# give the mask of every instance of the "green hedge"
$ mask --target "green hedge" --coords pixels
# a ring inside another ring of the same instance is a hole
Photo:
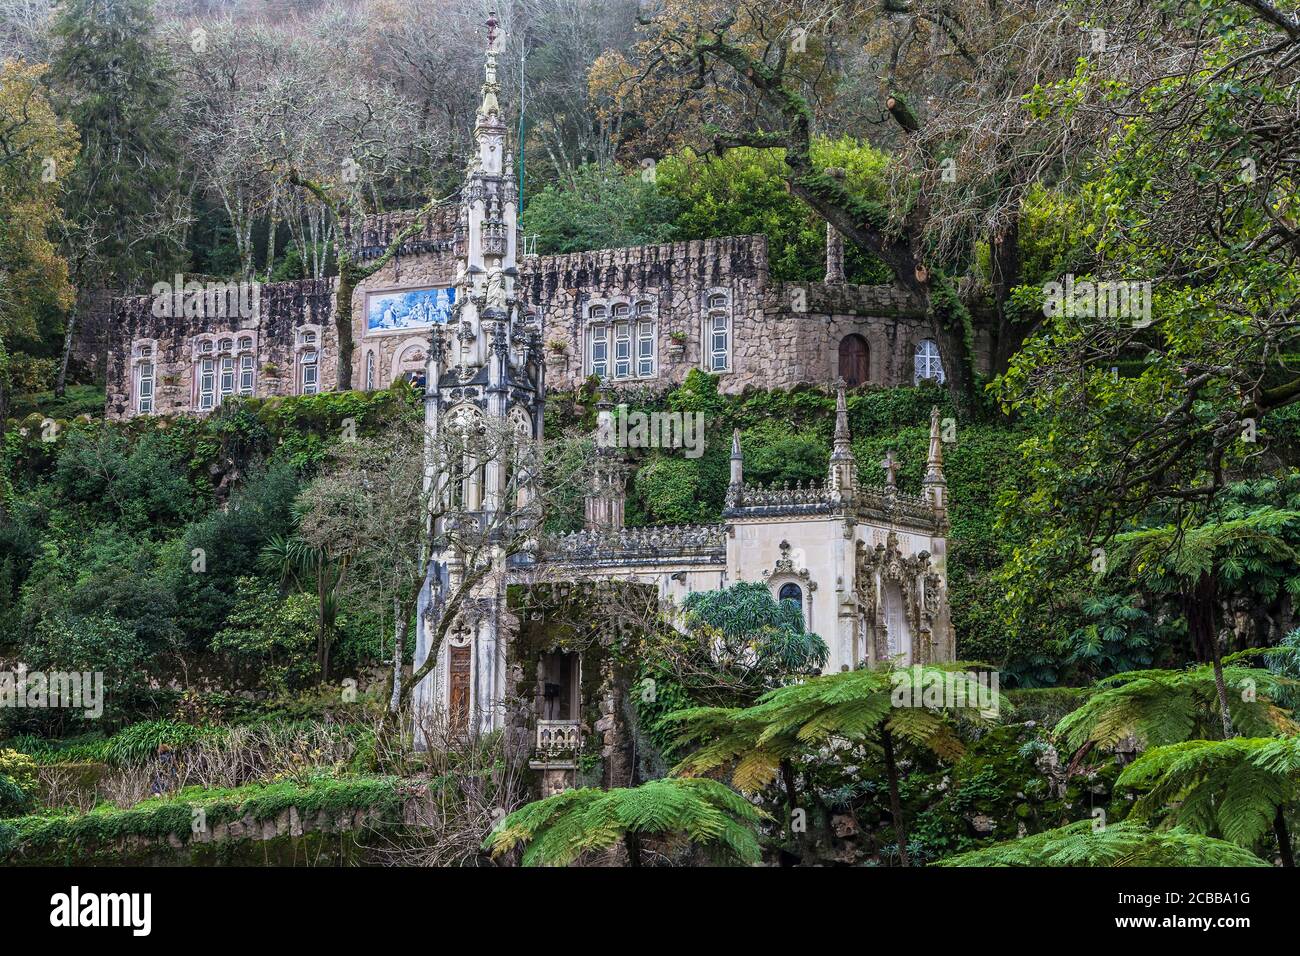
[[[399,824],[402,800],[395,777],[370,778],[323,779],[304,784],[290,781],[251,785],[235,789],[188,788],[173,797],[149,800],[125,810],[103,805],[87,813],[36,815],[15,818],[6,822],[14,832],[11,853],[23,856],[65,852],[75,859],[81,855],[93,855],[128,837],[142,837],[163,840],[173,836],[186,843],[191,839],[194,809],[202,807],[208,826],[239,820],[248,815],[259,822],[273,819],[292,807],[305,817],[323,812],[333,815],[360,810],[378,811],[382,819]]]

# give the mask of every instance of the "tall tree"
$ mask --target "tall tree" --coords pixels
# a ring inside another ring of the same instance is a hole
[[[63,114],[74,123],[81,137],[81,159],[67,182],[65,207],[67,223],[63,241],[77,297],[67,317],[64,343],[55,390],[62,395],[78,323],[99,287],[125,290],[169,274],[184,263],[182,240],[188,217],[176,118],[171,112],[173,85],[169,59],[155,40],[151,0],[66,0],[53,26],[55,49],[50,78]]]
[[[1045,76],[1069,75],[1078,52],[1077,34],[1062,31],[1062,14],[1052,6],[1028,2],[969,4],[958,11],[949,2],[881,3],[858,0],[667,0],[645,19],[646,38],[629,60],[613,53],[592,67],[592,84],[606,113],[638,116],[626,148],[654,157],[681,141],[719,152],[739,147],[783,150],[787,187],[853,243],[888,267],[896,284],[923,304],[942,354],[948,386],[958,408],[969,413],[975,402],[975,321],[957,283],[970,268],[977,243],[1012,233],[1021,196],[1035,181],[1057,167],[1065,139],[1053,129],[1031,130],[1021,100]],[[861,193],[813,154],[813,138],[838,116],[857,115],[878,127],[880,145],[895,147],[890,193],[883,201]],[[880,75],[878,89],[863,90],[861,76]],[[914,51],[932,40],[935,54],[918,60]],[[873,118],[846,101],[875,103]]]
[[[73,299],[66,264],[58,253],[55,240],[62,221],[58,205],[63,179],[71,173],[77,150],[76,130],[55,116],[40,83],[44,68],[6,60],[0,64],[0,441],[7,421],[10,389],[9,352],[16,340],[35,338]]]

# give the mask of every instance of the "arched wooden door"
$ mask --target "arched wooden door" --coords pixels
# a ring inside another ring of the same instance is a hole
[[[868,346],[866,340],[860,335],[855,333],[846,336],[840,341],[838,359],[839,375],[845,382],[848,387],[855,387],[868,382]]]

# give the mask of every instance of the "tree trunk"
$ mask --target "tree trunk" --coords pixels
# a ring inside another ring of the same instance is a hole
[[[265,268],[267,282],[271,282],[276,252],[276,234],[278,226],[278,190],[272,189],[267,237],[267,248]]]
[[[1217,565],[1209,572],[1201,575],[1188,595],[1187,615],[1191,632],[1199,653],[1211,662],[1213,670],[1224,736],[1225,740],[1235,736],[1231,719],[1226,684],[1223,673],[1215,623],[1217,600]]]
[[[1273,826],[1274,832],[1278,842],[1281,859],[1284,867],[1294,867],[1294,858],[1283,806],[1279,805],[1276,810]]]
[[[9,407],[8,364],[5,344],[2,336],[0,336],[0,450],[5,447],[5,438],[9,413]],[[4,521],[7,515],[4,496],[0,493],[0,522]],[[6,478],[4,457],[0,455],[0,487],[4,484]]]
[[[403,691],[401,677],[401,671],[406,639],[407,625],[406,615],[402,611],[400,598],[394,597],[395,635],[392,686],[389,708],[390,713],[395,715],[400,712],[403,696]]]
[[[54,392],[57,397],[63,397],[66,390],[67,374],[78,320],[82,305],[82,296],[78,293],[67,316],[65,334],[59,367],[56,379]]]
[[[907,868],[910,864],[907,846],[908,839],[901,806],[898,775],[892,738],[886,719],[880,726],[881,740],[889,786],[891,810],[901,862]]]
[[[786,796],[788,809],[792,819],[797,806],[797,797],[794,772],[792,762],[788,759],[781,759],[780,766]]]
[[[328,672],[329,662],[326,611],[326,592],[324,567],[322,564],[317,571],[318,611],[318,625],[317,646],[318,668],[321,683],[328,683]]]
[[[633,867],[639,867],[642,865],[641,856],[641,847],[639,835],[630,830],[625,832],[624,841],[628,859],[628,866]]]
[[[991,373],[996,376],[1005,373],[1012,357],[1019,349],[1034,325],[1020,321],[1009,312],[1012,291],[1019,283],[1021,275],[1021,262],[1019,248],[1019,218],[1015,215],[1006,227],[991,237],[991,252],[992,292],[997,315],[997,333],[991,365]]]
[[[335,299],[335,326],[337,341],[337,354],[336,391],[346,391],[352,389],[352,360],[354,349],[352,319],[352,299],[357,281],[348,253],[340,250],[338,261],[339,270]]]

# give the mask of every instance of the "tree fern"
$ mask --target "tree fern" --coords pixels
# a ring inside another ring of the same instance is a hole
[[[974,707],[925,706],[927,692],[938,686],[959,691],[963,700],[982,703],[997,713],[1010,706],[995,691],[992,695],[960,663],[858,670],[812,678],[802,683],[770,691],[748,708],[693,708],[665,716],[665,725],[676,726],[676,744],[680,749],[695,748],[673,771],[694,776],[729,766],[733,785],[750,793],[770,783],[784,764],[799,755],[814,752],[837,741],[863,742],[879,747],[884,757],[901,858],[907,865],[906,838],[894,759],[894,738],[899,738],[951,760],[965,752],[954,725],[959,720],[988,724],[994,717]],[[899,699],[911,702],[916,706],[894,706]]]
[[[1147,791],[1133,806],[1133,815],[1140,819],[1160,819],[1196,833],[1216,835],[1243,847],[1252,847],[1269,828],[1273,826],[1284,861],[1292,861],[1289,837],[1281,811],[1300,795],[1300,737],[1236,738],[1220,741],[1196,740],[1151,749],[1123,771],[1116,783]]]
[[[1233,843],[1182,830],[1153,830],[1140,823],[1128,820],[1095,829],[1092,821],[1084,820],[1062,827],[947,858],[935,865],[959,867],[1233,867],[1266,866],[1264,861]]]
[[[680,835],[726,862],[758,863],[761,855],[756,829],[764,814],[733,790],[712,779],[669,779],[651,781],[638,787],[603,790],[589,788],[569,790],[525,806],[506,817],[489,836],[485,845],[495,858],[525,843],[523,865],[567,866],[592,851],[607,849],[622,841],[628,845],[631,865],[639,865],[639,837]]]
[[[1054,731],[1072,751],[1086,745],[1111,746],[1132,735],[1144,746],[1162,746],[1191,739],[1222,737],[1222,729],[1214,670],[1208,664],[1181,670],[1151,670],[1124,672],[1097,682],[1098,690],[1084,704],[1058,721]],[[1223,679],[1229,689],[1228,706],[1234,727],[1240,732],[1257,736],[1300,731],[1285,711],[1274,704],[1271,697],[1292,680],[1267,670],[1234,665],[1243,655],[1235,655],[1224,660]]]
[[[985,690],[963,669],[969,665],[953,664],[858,670],[812,678],[798,684],[770,691],[749,708],[694,708],[667,715],[665,723],[676,726],[676,743],[695,749],[674,771],[697,776],[731,764],[733,784],[750,793],[773,781],[781,760],[814,750],[835,739],[878,744],[882,724],[893,735],[953,760],[965,750],[954,729],[954,718],[983,724],[992,720],[975,708],[894,706],[895,692],[902,692],[911,701],[921,702],[927,689],[942,681],[958,686],[967,700],[976,701]],[[990,701],[999,712],[1010,705],[996,693]]]

